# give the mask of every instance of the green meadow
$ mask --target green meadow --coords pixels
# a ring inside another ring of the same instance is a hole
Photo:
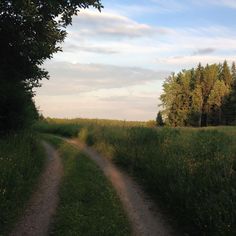
[[[77,138],[94,148],[118,165],[137,179],[137,180],[156,202],[161,202],[163,207],[177,219],[180,226],[183,230],[191,235],[236,235],[236,227],[236,150],[236,127],[183,128],[149,128],[147,123],[130,123],[122,121],[90,120],[81,119],[69,120],[51,119],[40,122],[34,128],[41,132],[54,134],[68,137]]]

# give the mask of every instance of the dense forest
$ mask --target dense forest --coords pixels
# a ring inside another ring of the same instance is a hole
[[[177,74],[174,73],[166,79],[163,85],[163,93],[160,98],[161,99],[163,108],[162,114],[166,124],[174,127],[181,126],[196,126],[196,127],[212,125],[231,125],[236,124],[236,67],[234,61],[230,67],[226,60],[223,64],[215,64],[203,66],[200,63],[197,67],[190,70],[184,70]]]

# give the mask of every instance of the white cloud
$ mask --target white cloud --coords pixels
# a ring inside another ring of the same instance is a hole
[[[165,47],[169,49],[160,54],[156,56],[156,65],[160,68],[164,68],[168,70],[178,71],[182,69],[191,67],[196,65],[200,62],[204,64],[209,63],[218,63],[222,62],[226,59],[230,62],[236,60],[235,54],[236,50],[236,44],[235,46],[236,37],[235,33],[224,27],[217,26],[213,26],[208,28],[203,28],[201,27],[193,29],[189,28],[181,29],[176,29],[174,33],[174,39],[170,38],[164,42]]]
[[[204,65],[208,63],[209,64],[217,63],[221,63],[225,60],[227,59],[228,62],[231,63],[234,61],[235,61],[235,57],[223,56],[205,56],[193,55],[191,56],[178,56],[162,58],[158,58],[156,62],[159,64],[168,64],[170,68],[171,67],[174,68],[180,64],[182,65],[182,69],[186,69],[188,68],[197,66],[198,63],[202,63]]]
[[[102,118],[134,120],[145,120],[154,119],[157,111],[158,98],[160,95],[162,81],[169,75],[169,72],[155,71],[141,68],[129,67],[122,67],[109,65],[87,64],[77,64],[57,62],[51,62],[46,66],[52,77],[49,81],[45,81],[43,87],[38,89],[36,99],[36,103],[45,116],[62,117],[79,117]]]
[[[223,6],[231,8],[234,8],[235,10],[236,6],[236,1],[234,0],[208,0],[208,3],[216,5]]]
[[[52,62],[45,65],[50,74],[52,78],[48,81],[44,81],[44,86],[39,90],[39,94],[43,95],[54,96],[77,94],[85,93],[102,89],[107,89],[128,87],[136,85],[145,84],[150,81],[161,80],[168,76],[169,72],[163,71],[157,71],[134,67],[122,67],[110,65],[92,64],[81,64],[77,63],[75,64],[64,62]]]
[[[79,97],[65,96],[61,97],[41,96],[37,98],[37,102],[40,106],[40,110],[42,111],[45,116],[64,118],[74,118],[78,117],[91,118],[104,118],[109,119],[132,120],[146,120],[155,119],[158,110],[156,97],[150,98],[140,97],[135,95],[131,96],[119,96],[117,93],[117,96],[104,98],[98,98],[94,96],[86,97]]]
[[[100,97],[98,93],[90,94],[71,95],[55,96],[42,95],[36,97],[36,101],[38,106],[40,107],[40,111],[46,116],[65,118],[71,117],[104,118],[114,119],[129,120],[144,120],[155,119],[158,108],[157,104],[160,103],[158,99],[159,95],[158,88],[155,94],[151,94],[148,96],[135,93],[131,94],[127,91],[122,93],[118,90],[114,91],[110,91],[110,94],[103,95]]]
[[[90,53],[107,54],[114,54],[119,52],[113,49],[114,48],[104,46],[88,45],[81,45],[71,44],[69,43],[64,46],[66,47],[63,47],[63,51],[66,52],[74,53],[76,51],[80,52],[81,51],[90,52]]]
[[[205,55],[213,53],[218,49],[214,48],[208,47],[206,48],[200,48],[194,51],[193,54],[194,55]]]
[[[79,28],[79,34],[84,36],[89,35],[90,37],[95,35],[98,37],[111,37],[115,38],[120,37],[127,37],[131,38],[142,37],[146,37],[155,33],[164,34],[168,33],[164,28],[156,29],[146,24],[142,24],[132,20],[129,18],[118,14],[105,12],[100,13],[95,11],[81,11],[77,16],[73,18],[73,29]],[[74,31],[72,34],[76,34]]]
[[[220,55],[226,58],[236,50],[235,42],[236,40],[236,34],[229,28],[216,25],[208,27],[184,28],[172,28],[147,26],[143,27],[148,30],[148,32],[141,27],[139,23],[135,22],[124,16],[118,14],[106,13],[103,16],[96,12],[87,11],[82,13],[83,20],[80,25],[79,16],[76,22],[74,29],[69,35],[65,45],[65,52],[60,60],[74,62],[84,63],[108,64],[112,61],[121,66],[125,65],[158,69],[162,68],[155,63],[157,58],[161,58],[196,55],[201,55],[202,57],[213,53],[216,58]],[[163,68],[168,71],[173,70],[181,70],[186,64],[179,63],[178,66],[172,67],[167,63]],[[111,27],[113,31],[111,38],[107,38],[106,35],[100,33],[100,29],[108,32]],[[84,26],[93,36],[82,33]],[[123,39],[117,39],[118,35],[122,35]],[[134,30],[127,30],[132,28],[133,26]],[[199,61],[205,60],[203,58]]]

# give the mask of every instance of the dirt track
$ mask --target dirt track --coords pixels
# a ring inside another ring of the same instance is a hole
[[[133,231],[133,235],[138,236],[166,236],[177,235],[177,234],[168,223],[158,207],[148,198],[137,184],[125,173],[112,164],[109,160],[100,155],[94,150],[80,143],[76,140],[68,140],[68,142],[72,144],[76,147],[83,150],[90,158],[96,162],[98,166],[102,169],[106,177],[109,179],[116,190],[126,211],[131,223]]]
[[[76,140],[66,140],[76,147],[83,150],[103,171],[105,175],[111,182],[118,194],[131,223],[134,236],[175,236],[177,234],[166,220],[165,216],[161,212],[158,208],[144,193],[134,180],[125,173],[115,166],[107,159],[99,154],[93,149],[83,145]],[[48,160],[44,171],[41,176],[38,189],[33,195],[29,203],[26,208],[25,212],[13,231],[9,236],[45,236],[49,234],[52,218],[55,213],[58,202],[58,195],[59,185],[63,172],[63,168],[58,154],[52,146],[44,142],[43,144],[47,152]]]
[[[49,229],[53,214],[55,213],[58,202],[58,194],[59,184],[62,176],[63,170],[61,162],[58,154],[54,148],[50,145],[44,142],[43,141],[43,145],[46,150],[48,158],[45,168],[40,178],[38,190],[32,195],[31,200],[30,200],[22,217],[11,234],[9,236],[45,236],[49,234]]]

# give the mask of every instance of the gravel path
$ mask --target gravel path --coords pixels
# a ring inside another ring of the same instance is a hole
[[[133,235],[138,236],[168,236],[177,235],[177,234],[168,223],[165,219],[165,217],[158,208],[144,193],[141,189],[139,185],[133,181],[133,179],[114,165],[107,159],[100,155],[93,149],[82,144],[76,140],[67,140],[68,142],[81,149],[87,154],[88,154],[90,158],[96,162],[98,166],[102,169],[106,177],[109,179],[116,190],[126,211],[131,223],[133,231]]]
[[[22,217],[11,234],[9,236],[46,236],[49,232],[49,228],[53,214],[54,214],[58,203],[58,194],[59,184],[62,176],[63,170],[61,162],[58,154],[54,148],[50,145],[43,141],[43,145],[47,152],[48,160],[45,168],[40,178],[39,186],[36,192],[32,196],[30,200]]]

